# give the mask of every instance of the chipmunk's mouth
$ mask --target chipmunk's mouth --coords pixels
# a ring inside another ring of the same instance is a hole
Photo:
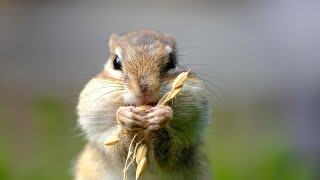
[[[128,92],[130,93],[125,93],[124,96],[123,95],[125,105],[134,106],[139,106],[143,105],[156,106],[158,102],[161,98],[161,94],[157,93],[134,93]]]
[[[146,98],[137,98],[137,102],[136,105],[139,106],[143,105],[156,106],[158,102],[158,99],[145,97]]]
[[[153,96],[138,96],[132,95],[134,96],[126,97],[125,96],[124,101],[125,105],[130,106],[135,106],[137,107],[143,105],[156,106],[158,102],[160,99],[159,97]]]
[[[140,102],[142,103],[138,103],[134,102],[135,103],[128,103],[124,104],[127,106],[131,106],[138,107],[144,105],[152,106],[156,106],[157,104],[157,102],[146,103]]]
[[[160,99],[159,95],[158,95],[155,93],[142,93],[138,95],[135,95],[135,98],[134,98],[136,102],[137,106],[146,105],[155,106]]]
[[[152,106],[156,106],[157,104],[157,102],[153,102],[151,103],[147,103],[146,105]]]

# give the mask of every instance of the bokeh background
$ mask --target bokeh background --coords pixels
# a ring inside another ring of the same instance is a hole
[[[204,80],[213,103],[213,117],[206,136],[206,149],[211,167],[216,180],[300,180],[319,179],[320,157],[320,80],[320,19],[319,2],[308,0],[267,0],[263,1],[229,0],[225,1],[193,0],[171,0],[154,1],[150,0],[120,1],[37,1],[2,0],[0,6],[0,179],[71,179],[72,163],[81,149],[85,141],[76,125],[76,115],[75,108],[78,95],[85,83],[93,76],[101,71],[108,57],[108,37],[112,32],[121,33],[143,29],[152,29],[171,34],[176,38],[180,64],[190,68]]]

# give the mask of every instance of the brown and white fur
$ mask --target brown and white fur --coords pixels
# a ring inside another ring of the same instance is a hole
[[[78,180],[115,180],[123,178],[123,170],[130,142],[134,134],[139,132],[138,140],[146,137],[143,143],[148,146],[147,160],[148,164],[146,170],[139,179],[172,179],[176,180],[199,179],[209,179],[208,170],[202,150],[202,136],[209,119],[207,95],[203,82],[194,75],[190,74],[178,96],[165,106],[156,106],[147,111],[145,115],[141,115],[137,107],[141,105],[155,105],[165,93],[170,90],[173,81],[179,73],[186,71],[177,64],[175,55],[176,51],[173,37],[156,32],[146,31],[133,32],[120,36],[112,34],[109,41],[110,57],[101,73],[88,82],[80,95],[77,109],[79,118],[78,122],[87,139],[87,143],[80,155],[75,165],[74,177]],[[110,135],[118,135],[122,138],[115,146],[105,146],[104,142]],[[135,179],[135,167],[129,169],[128,179]],[[121,69],[116,69],[114,64],[117,57],[121,60]],[[174,66],[172,66],[172,58],[174,58]],[[170,62],[172,67],[167,68]]]

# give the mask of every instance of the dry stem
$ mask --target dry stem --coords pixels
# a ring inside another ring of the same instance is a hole
[[[127,157],[124,169],[123,168],[124,175],[123,180],[126,180],[127,178],[127,170],[128,168],[127,167],[128,161],[132,153],[131,151],[132,145],[136,137],[138,136],[139,132],[138,133],[137,132],[131,141],[128,151]]]

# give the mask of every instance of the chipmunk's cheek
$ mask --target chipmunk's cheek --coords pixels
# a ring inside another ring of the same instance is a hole
[[[134,94],[129,91],[128,91],[124,93],[123,96],[124,104],[127,106],[136,106],[142,102],[137,98],[136,97]]]

